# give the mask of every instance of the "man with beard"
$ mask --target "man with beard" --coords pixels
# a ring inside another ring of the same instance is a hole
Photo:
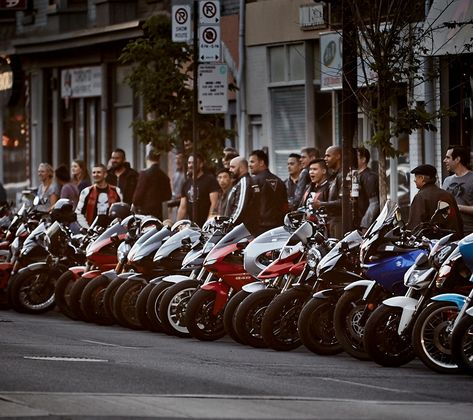
[[[315,207],[317,201],[324,202],[328,200],[329,188],[329,184],[327,176],[328,169],[324,159],[314,159],[309,164],[308,168],[309,170],[310,182],[305,191],[300,205],[307,207]]]
[[[112,152],[110,160],[111,167],[108,171],[106,182],[109,184],[119,187],[123,194],[123,201],[131,205],[133,201],[133,197],[138,180],[138,173],[130,167],[130,164],[126,160],[125,150],[117,148]]]
[[[243,222],[248,229],[249,229],[252,221],[251,219],[256,217],[256,213],[252,213],[250,208],[251,190],[251,178],[248,172],[248,164],[247,160],[240,156],[233,158],[230,162],[230,172],[234,181],[234,185],[229,194],[227,205],[226,215],[231,217],[235,225]]]

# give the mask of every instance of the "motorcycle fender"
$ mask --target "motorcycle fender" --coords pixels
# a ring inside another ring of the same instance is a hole
[[[158,284],[167,276],[159,276],[151,280],[150,281],[149,283]]]
[[[161,279],[167,282],[176,284],[187,280],[192,280],[192,278],[188,276],[180,275],[170,275],[165,277]]]
[[[134,274],[130,276],[129,275],[128,280],[134,281],[147,282],[145,278],[143,277],[141,273],[132,273]]]
[[[465,302],[467,297],[466,296],[454,293],[445,293],[447,294],[443,294],[432,297],[431,300],[441,302],[450,302],[456,304],[459,310],[461,310]]]
[[[242,289],[243,290],[248,293],[253,293],[260,290],[266,289],[266,287],[264,283],[260,282],[253,282],[243,286]]]
[[[118,278],[123,279],[129,279],[131,277],[136,275],[138,273],[132,272],[127,272],[123,273],[120,273],[118,276]]]
[[[86,271],[86,267],[84,266],[76,266],[74,267],[70,267],[69,270],[74,276],[75,279],[77,279],[82,276],[85,272]]]
[[[369,280],[365,279],[366,280],[359,280],[351,283],[344,288],[345,291],[350,290],[356,287],[364,287],[368,288],[370,285],[372,288],[375,282],[373,280]]]
[[[210,282],[202,286],[201,289],[215,292],[216,296],[213,310],[213,314],[216,315],[223,309],[228,299],[229,292],[230,288],[226,283],[217,281],[213,281],[215,282]]]
[[[101,271],[99,270],[93,270],[91,271],[85,272],[82,276],[83,278],[92,279],[99,276],[101,273]]]
[[[47,262],[39,262],[37,263],[33,263],[25,267],[21,268],[18,272],[18,274],[22,273],[26,271],[30,271],[32,272],[40,270],[48,266],[46,263]]]
[[[313,296],[312,297],[316,299],[325,300],[330,299],[335,293],[334,289],[326,289],[324,290],[318,291],[317,293],[313,294]]]
[[[118,275],[115,270],[111,270],[107,271],[100,273],[105,276],[107,279],[112,280],[113,280],[118,277]]]
[[[409,324],[415,311],[417,305],[419,300],[409,297],[403,296],[396,296],[391,298],[390,298],[383,301],[383,304],[389,306],[394,307],[398,307],[402,309],[401,319],[400,320],[398,330],[398,334],[401,335],[405,329]]]

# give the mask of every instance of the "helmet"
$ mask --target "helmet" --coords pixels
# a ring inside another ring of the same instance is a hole
[[[122,220],[124,219],[131,214],[130,210],[130,206],[128,203],[122,202],[116,202],[118,203],[113,203],[110,207],[108,211],[108,214],[111,220],[118,219]]]
[[[57,221],[61,223],[73,223],[76,219],[76,215],[74,211],[74,204],[70,199],[62,198],[57,201],[50,212],[51,217],[53,221]]]

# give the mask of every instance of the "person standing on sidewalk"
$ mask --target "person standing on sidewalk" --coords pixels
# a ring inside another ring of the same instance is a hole
[[[119,187],[123,194],[123,201],[131,205],[138,180],[138,173],[130,167],[130,165],[126,160],[125,150],[117,148],[112,152],[110,160],[111,167],[108,171],[106,179],[106,183]]]

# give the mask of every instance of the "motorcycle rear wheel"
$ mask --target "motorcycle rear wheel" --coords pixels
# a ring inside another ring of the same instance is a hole
[[[237,310],[239,306],[249,295],[249,293],[243,290],[240,290],[232,296],[225,306],[223,317],[224,328],[227,335],[228,335],[236,342],[240,344],[245,344],[237,333],[236,329],[235,320],[235,315]]]
[[[215,291],[199,289],[194,294],[188,303],[186,313],[186,324],[191,336],[202,341],[214,341],[220,339],[225,335],[225,331],[223,323],[223,311],[221,311],[217,314],[213,314],[213,309],[215,302]]]
[[[73,320],[78,320],[74,314],[71,310],[69,305],[70,301],[70,296],[71,290],[73,286],[76,281],[76,277],[72,272],[68,270],[59,277],[56,283],[55,288],[55,300],[58,307],[62,313]]]
[[[473,375],[473,316],[465,315],[459,322],[453,332],[452,337],[452,353],[454,359],[460,368],[460,372],[470,374],[468,375]]]
[[[19,312],[35,314],[48,312],[54,308],[55,304],[55,299],[54,295],[55,287],[55,282],[63,271],[56,267],[52,268],[48,266],[45,266],[39,270],[32,271],[28,269],[18,273],[10,280],[8,288],[10,288],[9,295],[11,299],[10,303],[13,309]]]
[[[159,306],[159,316],[162,321],[170,331],[172,335],[184,338],[191,336],[187,328],[185,320],[186,307],[190,299],[199,286],[200,282],[197,280],[189,279],[172,285],[164,293]]]
[[[143,328],[136,315],[136,302],[139,294],[147,284],[143,281],[133,280],[128,279],[118,288],[114,298],[113,304],[114,312],[115,313],[117,322],[121,325],[127,328],[138,330]]]
[[[344,292],[336,304],[334,314],[334,326],[337,339],[345,352],[357,359],[362,360],[370,360],[369,356],[364,347],[364,343],[363,338],[366,321],[362,321],[363,319],[367,320],[370,314],[366,314],[365,311],[371,311],[363,300],[365,288],[358,287]]]
[[[85,287],[82,293],[81,300],[81,306],[82,312],[86,314],[90,321],[100,325],[110,325],[114,324],[114,319],[107,316],[104,306],[104,297],[105,291],[111,280],[107,277],[103,275],[99,275],[99,276],[91,280]]]
[[[256,291],[245,298],[239,306],[235,314],[235,329],[242,342],[256,348],[265,348],[267,346],[261,334],[261,323],[265,312],[271,302],[278,294],[280,290],[273,288],[269,288]]]
[[[398,328],[402,313],[402,309],[398,307],[393,307],[382,304],[375,310],[366,323],[364,334],[364,342],[365,348],[372,360],[381,366],[390,367],[398,367],[408,363],[415,358],[415,354],[411,344],[411,336],[403,337],[398,335]]]
[[[269,305],[264,314],[261,324],[261,334],[265,343],[268,347],[278,351],[289,351],[300,347],[302,343],[297,330],[297,324],[300,312],[303,306],[310,294],[305,290],[292,288],[276,296]]]
[[[417,356],[427,367],[439,373],[457,373],[459,368],[452,356],[450,331],[457,316],[459,311],[457,305],[449,302],[433,302],[424,309],[419,316],[414,326],[412,336],[412,343]]]
[[[300,313],[298,321],[298,331],[302,342],[311,352],[321,355],[333,355],[338,354],[344,350],[338,342],[336,338],[333,323],[334,303],[327,300],[312,298],[304,305]]]

